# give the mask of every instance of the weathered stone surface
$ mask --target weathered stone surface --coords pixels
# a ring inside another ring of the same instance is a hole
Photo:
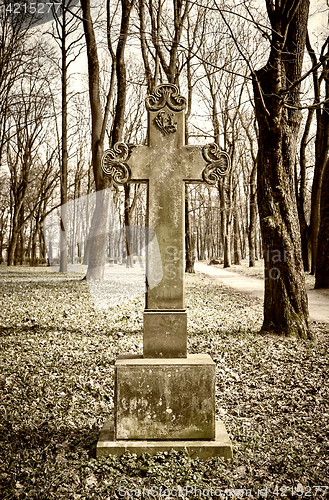
[[[126,357],[117,360],[115,366],[115,385],[116,389],[115,400],[115,435],[117,440],[124,439],[134,440],[139,439],[164,440],[169,439],[215,439],[215,365],[209,355],[201,354],[193,354],[181,359],[147,359],[140,357]]]
[[[117,183],[134,182],[146,182],[148,186],[148,198],[147,225],[157,236],[157,245],[151,237],[146,244],[146,269],[147,283],[146,306],[144,317],[144,337],[143,356],[127,356],[117,360],[115,367],[115,432],[108,435],[109,430],[105,425],[97,447],[97,457],[111,453],[121,454],[128,449],[136,453],[162,451],[187,448],[190,454],[203,459],[219,455],[232,458],[232,445],[222,424],[218,424],[215,437],[215,365],[208,355],[187,355],[186,313],[184,308],[185,228],[184,221],[185,182],[204,181],[213,186],[229,167],[229,157],[215,144],[202,147],[185,145],[185,117],[186,99],[179,95],[179,89],[173,84],[163,84],[155,89],[154,93],[145,100],[148,113],[148,145],[135,146],[117,143],[103,155],[102,170]]]
[[[153,311],[145,310],[144,315],[143,355],[146,358],[183,358],[187,356],[187,316],[186,311]]]
[[[219,419],[216,423],[215,440],[183,440],[169,441],[171,440],[162,441],[122,440],[115,440],[114,435],[114,427],[113,422],[109,421],[105,422],[100,434],[97,445],[96,454],[97,457],[107,456],[111,454],[120,456],[126,452],[136,453],[138,456],[146,452],[153,456],[159,452],[169,451],[173,449],[177,451],[186,449],[191,457],[203,460],[214,457],[219,456],[229,459],[233,458],[232,444],[224,425]]]
[[[161,311],[184,310],[184,280],[185,258],[184,242],[185,238],[185,216],[184,211],[185,193],[184,182],[205,181],[212,185],[226,172],[229,162],[226,153],[222,152],[216,145],[192,146],[185,144],[185,110],[187,103],[185,98],[179,95],[178,88],[172,84],[164,84],[156,88],[155,92],[146,98],[146,106],[148,113],[148,145],[132,146],[119,143],[105,153],[103,159],[103,171],[118,182],[148,182],[148,215],[147,226],[156,234],[158,246],[147,245],[147,287],[146,310],[157,310]],[[163,347],[159,336],[155,336],[154,343],[160,340],[160,346],[154,346],[154,351],[161,352]],[[148,324],[153,329],[152,321],[144,326],[144,331],[152,337],[152,330],[148,333]],[[158,282],[156,286],[151,285]]]

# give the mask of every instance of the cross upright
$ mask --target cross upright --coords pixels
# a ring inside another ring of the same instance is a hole
[[[150,240],[147,245],[146,266],[147,285],[146,304],[144,315],[143,358],[185,358],[187,354],[187,317],[184,300],[185,238],[185,195],[184,182],[204,182],[213,185],[227,172],[230,163],[228,154],[220,149],[215,143],[204,146],[195,146],[185,145],[185,119],[186,99],[180,95],[177,86],[172,84],[163,84],[158,86],[154,92],[146,98],[146,106],[148,113],[148,136],[147,145],[132,146],[122,143],[115,144],[113,148],[104,153],[102,164],[103,171],[119,184],[127,182],[146,182],[148,186],[147,205],[147,226],[155,232],[160,250],[161,263]],[[158,280],[159,272],[163,279],[155,286],[151,285]]]

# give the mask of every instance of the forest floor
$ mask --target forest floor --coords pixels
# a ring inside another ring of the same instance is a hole
[[[216,414],[225,424],[233,443],[234,458],[229,463],[220,458],[205,461],[191,460],[185,452],[169,452],[152,457],[145,453],[140,458],[128,453],[121,457],[94,458],[98,434],[104,420],[113,418],[113,376],[115,359],[123,352],[142,353],[143,296],[136,296],[129,301],[124,294],[126,283],[112,283],[117,293],[122,288],[125,299],[111,307],[98,308],[82,274],[59,274],[48,268],[0,267],[0,365],[0,499],[109,500],[123,498],[157,499],[248,498],[323,498],[328,496],[329,458],[329,388],[328,367],[329,329],[328,324],[312,323],[315,342],[259,334],[262,320],[262,301],[256,297],[241,293],[199,273],[186,276],[186,299],[188,314],[188,349],[190,353],[209,353],[216,364]]]
[[[250,268],[247,260],[242,260],[240,265],[233,265],[229,268],[223,268],[223,265],[209,265],[205,262],[200,261],[195,263],[195,270],[215,279],[236,290],[259,298],[263,300],[264,294],[264,264],[263,260],[258,260],[255,267]],[[314,289],[315,276],[305,272],[305,277],[308,299],[309,315],[311,320],[321,323],[329,323],[329,289]]]

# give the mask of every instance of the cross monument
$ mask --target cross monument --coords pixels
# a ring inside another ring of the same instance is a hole
[[[114,424],[105,423],[97,447],[97,456],[113,453],[121,454],[128,449],[135,452],[153,452],[186,448],[196,456],[203,458],[220,455],[230,458],[232,454],[232,446],[223,424],[215,420],[215,366],[209,355],[201,354],[187,355],[187,317],[184,301],[185,239],[185,182],[205,182],[213,186],[227,172],[230,163],[229,156],[215,144],[200,146],[185,145],[185,119],[186,99],[180,95],[177,87],[172,84],[161,84],[146,100],[148,115],[148,136],[147,145],[132,146],[120,142],[103,154],[102,170],[120,185],[126,182],[144,182],[148,184],[147,207],[147,225],[156,234],[161,260],[151,241],[146,244],[146,305],[144,313],[143,355],[121,357],[115,363],[115,413]]]

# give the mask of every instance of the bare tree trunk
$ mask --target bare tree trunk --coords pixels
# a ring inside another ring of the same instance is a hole
[[[329,161],[328,159],[324,173],[321,197],[321,221],[319,235],[317,256],[315,288],[329,288]]]
[[[100,92],[99,59],[98,59],[96,39],[90,9],[90,0],[81,0],[81,5],[83,13],[83,23],[87,48],[88,69],[89,83],[89,94],[91,110],[92,124],[92,161],[94,177],[96,188],[96,205],[93,217],[85,254],[85,260],[88,264],[88,268],[86,276],[87,280],[98,280],[103,279],[105,262],[105,253],[107,241],[106,233],[108,217],[108,200],[104,192],[106,185],[106,181],[102,172],[101,163],[106,125],[107,117],[106,111],[104,118],[101,105]]]
[[[190,225],[189,214],[188,191],[188,186],[185,182],[185,245],[186,263],[185,272],[190,273],[195,273],[194,266],[194,247],[191,234]]]
[[[62,141],[61,168],[61,216],[60,247],[60,263],[59,272],[67,273],[67,208],[67,165],[68,161],[67,140],[67,63],[66,40],[66,11],[63,5],[62,10],[63,19],[62,20],[62,37],[61,41],[62,63]]]
[[[250,177],[250,185],[249,208],[249,227],[248,232],[249,254],[249,267],[255,267],[256,251],[256,228],[257,206],[256,207],[257,200],[256,181],[257,167],[257,163],[255,163],[252,170]]]
[[[297,203],[301,234],[302,254],[304,269],[306,272],[310,271],[310,228],[306,220],[305,212],[306,190],[306,171],[307,167],[306,162],[306,148],[314,110],[312,107],[308,112],[306,123],[300,146],[300,182],[299,189],[297,192]]]
[[[225,178],[219,181],[218,187],[220,199],[221,213],[221,229],[223,245],[224,268],[231,267],[231,223],[229,209],[227,201],[227,196],[225,184]]]
[[[329,91],[328,72],[329,66],[328,59],[323,58],[323,69],[321,79],[318,77],[317,70],[313,70],[313,79],[315,99],[315,104],[319,104],[316,110],[316,119],[317,125],[315,147],[315,163],[311,202],[311,234],[312,256],[312,264],[311,273],[315,275],[316,269],[318,240],[319,236],[319,230],[321,222],[320,214],[321,208],[321,197],[322,181],[329,151],[329,105],[328,101],[329,97]],[[320,107],[320,80],[322,79],[325,81],[325,103]],[[308,50],[314,66],[317,62],[315,54],[308,40]],[[323,57],[327,47],[327,58],[329,55],[329,37],[324,44],[321,51]]]
[[[297,82],[301,75],[303,56],[306,39],[307,24],[309,5],[308,0],[301,0],[295,7],[291,0],[275,6],[267,0],[267,6],[272,29],[271,52],[267,64],[253,75],[256,114],[259,127],[258,187],[258,204],[264,248],[265,264],[265,290],[263,331],[273,330],[279,334],[304,338],[312,338],[308,325],[308,308],[302,257],[300,233],[294,177],[297,141],[301,115],[298,109],[300,86]],[[278,98],[285,95],[285,101]]]
[[[19,226],[20,226],[18,243],[16,247],[16,256],[15,260],[21,264],[22,266],[24,262],[25,243],[24,228],[24,203],[23,203],[20,210],[19,219]]]
[[[15,216],[14,216],[12,232],[11,238],[9,246],[8,259],[8,263],[7,261],[8,266],[13,266],[15,262],[15,256],[16,248],[19,236],[19,232],[18,225],[15,221]]]
[[[88,268],[86,275],[86,280],[103,280],[105,268],[105,253],[107,242],[107,231],[103,229],[108,227],[109,219],[109,197],[110,195],[109,190],[103,190],[99,191],[96,191],[96,205],[91,225],[91,229],[88,244],[91,249],[89,253]]]
[[[126,267],[129,268],[134,268],[133,261],[133,247],[131,223],[132,215],[132,208],[130,205],[131,186],[128,182],[124,186],[125,201],[124,210],[125,235],[126,241],[127,262]]]
[[[30,263],[31,267],[33,267],[37,266],[38,263],[37,258],[37,238],[39,226],[39,218],[37,213],[36,224],[36,225],[33,233],[31,245],[31,258]]]
[[[241,263],[241,250],[240,229],[240,219],[238,209],[238,207],[235,208],[234,217],[234,264],[236,265],[240,265]]]

